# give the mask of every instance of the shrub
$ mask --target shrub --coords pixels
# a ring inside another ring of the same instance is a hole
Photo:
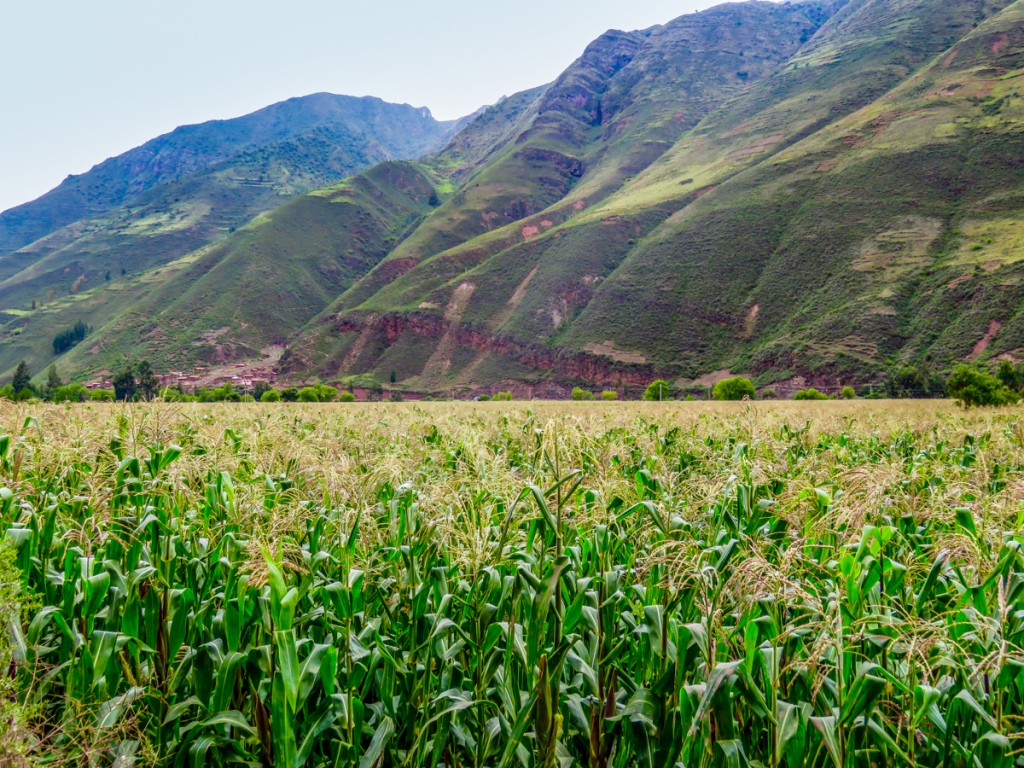
[[[317,385],[315,388],[319,402],[330,402],[336,399],[338,392],[336,388],[326,385]]]
[[[13,400],[14,398],[14,392],[12,384],[8,384],[1,388],[0,389],[0,399]]]
[[[338,398],[339,402],[355,402],[356,398],[352,392],[345,391],[340,394]]]
[[[281,402],[281,395],[277,390],[269,389],[262,393],[260,397],[260,402],[269,403]]]
[[[246,394],[240,398],[240,402],[253,403],[257,401],[252,395]]]
[[[671,388],[667,381],[661,380],[654,380],[647,388],[643,396],[644,401],[657,401],[672,400]]]
[[[512,401],[512,393],[509,391],[505,392],[499,392],[495,394],[492,398],[492,400],[497,401]]]
[[[964,407],[997,406],[1015,403],[1020,399],[1020,395],[1012,390],[996,377],[965,364],[961,364],[956,367],[946,383],[948,393]]]
[[[605,401],[614,401],[618,399],[618,392],[613,390],[606,390],[601,393],[601,399]]]
[[[763,400],[774,399],[778,399],[778,394],[774,389],[770,388],[766,388],[759,394],[759,398]]]
[[[575,387],[572,391],[571,398],[575,401],[587,401],[596,399],[593,392],[583,389],[579,387]]]
[[[754,399],[756,392],[754,385],[750,380],[742,377],[735,377],[718,382],[714,387],[712,393],[713,399],[721,401],[739,401],[745,398]]]
[[[281,391],[281,399],[286,402],[294,402],[298,401],[299,391],[297,388],[291,387],[292,388],[287,388]]]
[[[483,394],[476,397],[475,400],[479,402],[488,402],[492,399],[491,398],[488,394]]]
[[[826,400],[830,399],[828,395],[819,391],[814,388],[807,388],[809,389],[798,391],[794,396],[794,400],[804,401],[805,400]]]
[[[82,384],[72,383],[57,388],[50,393],[50,398],[54,403],[69,402],[83,402],[89,398],[90,392]]]
[[[314,387],[306,387],[298,391],[297,398],[298,402],[308,403],[319,402],[318,390]]]
[[[856,398],[856,394],[852,386],[844,386],[841,391],[840,395],[841,399],[847,400],[851,400]]]
[[[113,390],[99,389],[91,390],[90,399],[91,401],[100,402],[113,402],[115,398],[115,393]]]

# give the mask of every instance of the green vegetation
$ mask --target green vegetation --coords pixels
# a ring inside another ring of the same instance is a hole
[[[818,400],[826,400],[830,399],[828,395],[819,391],[812,387],[796,392],[793,399],[797,401]]]
[[[856,398],[856,393],[853,387],[847,385],[843,387],[840,393],[840,398],[846,400],[851,400]]]
[[[999,364],[997,373],[997,377],[1002,384],[1011,390],[1018,392],[1024,390],[1024,364],[1014,363],[1006,359],[1002,359]]]
[[[907,768],[1010,767],[1023,746],[1024,560],[1019,488],[1024,479],[1024,442],[1017,412],[964,412],[949,405],[858,401],[823,409],[789,404],[632,405],[594,410],[572,405],[490,409],[467,405],[346,408],[316,404],[249,410],[224,406],[32,407],[0,409],[0,609],[19,631],[0,634],[0,653],[20,659],[4,677],[2,749],[48,765],[499,766],[761,765],[782,768],[870,768],[879,759]]]
[[[946,393],[946,385],[941,375],[937,372],[921,366],[906,366],[890,370],[886,382],[886,391],[889,396],[895,398],[925,398],[944,397]]]
[[[246,231],[253,219],[306,192],[331,184],[390,159],[412,159],[445,144],[456,123],[439,122],[420,109],[368,99],[320,94],[278,104],[244,117],[178,129],[67,181],[35,202],[0,214],[0,307],[20,308],[39,301],[41,311],[29,313],[17,324],[0,325],[0,335],[18,334],[19,354],[40,368],[50,355],[52,338],[80,319],[97,328],[109,345],[110,325],[127,309],[136,309],[186,263],[192,263],[207,247],[233,233]],[[182,345],[177,354],[188,352],[189,341],[173,333],[154,348],[133,338],[116,341],[118,349],[95,370],[113,365],[119,355],[163,361],[162,347]],[[0,343],[0,372],[16,363]],[[241,282],[234,284],[236,305],[250,300]],[[65,369],[81,373],[90,360],[84,357]],[[170,289],[172,296],[188,286],[181,283]],[[170,299],[166,292],[158,301],[163,308]],[[123,280],[111,282],[110,275],[119,273]],[[54,230],[80,220],[78,224],[59,231]],[[344,255],[350,245],[335,252]]]
[[[617,391],[611,390],[604,390],[601,395],[601,399],[605,401],[613,401],[618,400],[619,395]]]
[[[351,402],[355,402],[356,399],[353,393],[346,391],[344,391],[339,394],[338,398],[339,402],[347,403]]]
[[[648,401],[664,401],[673,399],[670,385],[665,380],[655,380],[646,389],[642,399]]]
[[[728,379],[722,380],[715,385],[712,392],[712,396],[715,400],[724,401],[742,401],[744,398],[752,400],[756,397],[756,391],[754,385],[750,380],[742,377],[735,377]]]
[[[571,393],[571,399],[575,401],[590,401],[595,399],[595,395],[592,391],[586,390],[579,387],[574,387]]]
[[[54,353],[58,355],[62,354],[84,340],[91,330],[85,323],[79,320],[69,329],[58,333],[54,338],[52,344]]]
[[[1024,347],[1024,262],[1019,258],[1024,206],[1006,191],[1024,185],[1024,170],[1016,160],[1024,148],[1024,60],[1000,41],[1017,39],[1024,25],[1020,4],[882,0],[849,3],[821,27],[837,4],[730,5],[680,19],[654,36],[618,33],[596,40],[587,54],[520,112],[519,104],[495,107],[464,130],[461,140],[493,142],[483,162],[464,168],[448,151],[431,161],[452,175],[452,193],[372,271],[330,306],[331,323],[315,321],[294,342],[311,377],[344,366],[343,374],[370,371],[384,377],[402,360],[401,380],[422,389],[545,377],[579,383],[577,360],[599,380],[643,366],[654,377],[693,379],[721,369],[748,370],[761,387],[798,375],[864,385],[888,378],[891,397],[941,397],[937,381],[973,353],[986,362]],[[709,71],[693,77],[692,40],[717,53],[699,58]],[[487,356],[476,351],[486,337],[499,342]],[[506,108],[505,133],[491,133]],[[771,30],[771,40],[752,36],[753,29]],[[602,131],[592,131],[596,113],[600,103]],[[680,115],[679,124],[666,124],[665,114]],[[1006,72],[997,84],[986,72]],[[566,108],[569,93],[581,107]],[[626,64],[602,69],[601,60]]]
[[[965,407],[984,406],[996,406],[1014,404],[1020,399],[1020,394],[1006,386],[999,378],[967,365],[958,365],[946,384],[949,395]]]

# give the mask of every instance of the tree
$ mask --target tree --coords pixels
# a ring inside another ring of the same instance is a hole
[[[715,400],[724,401],[739,401],[745,398],[754,399],[756,392],[754,385],[750,380],[742,377],[736,377],[719,381],[714,387],[712,392],[712,396]]]
[[[55,391],[64,385],[58,373],[56,365],[52,364],[49,368],[47,374],[47,380],[46,387],[48,392]]]
[[[915,366],[906,366],[901,368],[895,368],[889,371],[886,383],[887,394],[894,398],[932,398],[943,397],[946,393],[945,385],[941,377],[935,372]]]
[[[319,399],[316,388],[312,387],[307,387],[298,391],[297,400],[304,403],[319,402]]]
[[[396,373],[393,369],[390,374],[390,383],[394,384],[395,383],[397,382],[397,378]]]
[[[127,363],[124,369],[114,377],[113,382],[115,397],[116,400],[126,402],[134,399],[136,392],[136,381],[133,367],[131,363]]]
[[[856,394],[854,388],[848,385],[843,387],[840,394],[840,398],[846,400],[851,400],[856,398]]]
[[[61,354],[72,348],[82,341],[93,330],[80,320],[69,329],[59,332],[54,338],[52,344],[55,354]]]
[[[601,395],[601,399],[605,401],[614,401],[618,399],[618,392],[614,390],[604,390]]]
[[[658,401],[671,400],[672,396],[670,386],[667,381],[661,380],[654,380],[647,388],[643,396],[644,401]]]
[[[1008,360],[1003,359],[1000,364],[996,375],[1000,382],[1010,389],[1018,392],[1024,389],[1024,365],[1020,364],[1015,364]]]
[[[281,391],[281,399],[286,402],[294,402],[298,401],[299,391],[297,388],[291,387]]]
[[[149,361],[142,361],[139,365],[136,377],[137,381],[137,389],[140,396],[146,400],[151,400],[155,398],[159,391],[159,380],[155,375]]]
[[[338,392],[336,388],[326,385],[316,385],[315,388],[319,402],[330,402],[336,399]]]
[[[272,389],[268,389],[261,393],[260,402],[268,403],[279,402],[281,401],[281,394],[275,390]]]
[[[17,366],[12,381],[12,386],[13,392],[17,395],[30,387],[31,373],[26,360],[21,360]]]
[[[1016,403],[1020,399],[1020,395],[1008,387],[998,378],[965,364],[960,364],[955,369],[946,383],[947,393],[965,407],[996,406]]]
[[[585,390],[579,387],[575,387],[572,391],[571,398],[575,401],[585,401],[594,400],[594,395],[592,391]]]
[[[96,389],[91,391],[89,398],[91,401],[100,402],[113,402],[116,396],[114,391],[103,389]]]
[[[347,392],[342,392],[338,399],[341,402],[355,402],[356,399],[353,393],[346,391]]]

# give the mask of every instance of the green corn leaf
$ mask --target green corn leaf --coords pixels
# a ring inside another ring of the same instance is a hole
[[[380,765],[384,750],[388,742],[395,732],[394,724],[389,717],[384,717],[374,732],[370,745],[359,761],[359,768],[375,768]]]
[[[811,717],[810,722],[820,733],[827,751],[833,762],[834,768],[843,768],[838,734],[836,726],[836,718],[833,716],[826,716],[822,717]]]
[[[838,721],[838,725],[844,725],[852,722],[856,718],[869,711],[875,701],[881,694],[885,688],[886,680],[869,674],[860,674],[855,679],[844,699],[842,709]]]

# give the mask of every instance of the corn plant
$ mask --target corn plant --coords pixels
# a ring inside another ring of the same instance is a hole
[[[421,407],[240,409],[75,411],[44,407],[30,419],[13,405],[0,417],[0,527],[11,547],[20,590],[36,607],[11,623],[16,662],[10,669],[38,740],[31,752],[40,764],[87,766],[439,767],[538,768],[655,766],[809,768],[1007,768],[1021,763],[1024,704],[1024,434],[1014,412],[966,416],[948,410],[873,412],[879,405],[830,403],[819,406],[713,406],[701,411],[651,404],[591,415],[490,404],[456,412]]]

